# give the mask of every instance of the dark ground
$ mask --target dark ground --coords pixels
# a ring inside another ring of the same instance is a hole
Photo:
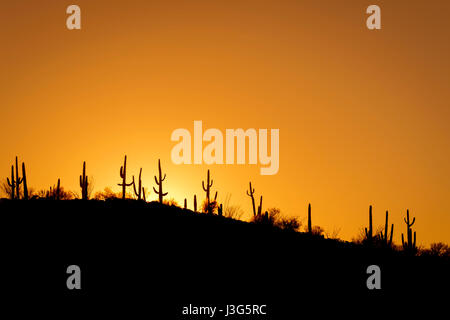
[[[3,307],[14,309],[16,314],[60,309],[59,319],[71,313],[112,315],[137,313],[151,319],[204,319],[194,316],[182,318],[182,306],[192,304],[205,306],[213,304],[221,308],[226,304],[267,304],[268,317],[228,317],[228,319],[293,319],[309,313],[339,314],[339,309],[329,309],[335,305],[348,307],[357,303],[385,303],[400,304],[400,299],[419,302],[422,296],[441,295],[449,289],[449,260],[431,257],[408,257],[399,252],[382,249],[373,249],[350,243],[313,237],[303,233],[285,232],[271,227],[200,214],[178,208],[134,201],[56,201],[44,200],[18,201],[0,200],[0,238],[2,251],[1,266],[2,282],[0,286]],[[78,291],[66,289],[66,268],[73,263],[81,267],[82,289]],[[381,290],[368,290],[366,286],[366,268],[373,263],[381,267]]]

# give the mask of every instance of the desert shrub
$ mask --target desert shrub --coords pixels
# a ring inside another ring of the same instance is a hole
[[[332,232],[326,232],[325,230],[324,234],[325,232],[325,236],[328,240],[329,239],[339,240],[338,236],[340,232],[341,228],[337,228],[335,227]]]
[[[238,220],[242,219],[241,218],[244,214],[244,212],[240,206],[236,205],[230,205],[231,195],[232,194],[227,194],[227,195],[223,204],[223,215],[226,217]]]
[[[270,225],[282,229],[282,230],[299,231],[301,225],[301,221],[296,217],[287,217],[282,215],[279,208],[270,208],[265,212],[260,215],[256,215],[251,218],[251,222],[261,224]]]
[[[278,226],[282,229],[285,230],[295,231],[299,231],[302,224],[300,220],[296,217],[280,217],[276,224]]]
[[[207,199],[205,199],[202,204],[201,207],[202,212],[207,213],[213,213],[211,214],[217,213],[218,208],[218,204],[217,201],[213,200],[210,200],[209,203],[209,205]]]
[[[177,201],[173,198],[168,198],[170,199],[163,200],[163,204],[171,206],[180,207],[180,206]]]
[[[420,255],[424,256],[428,256],[441,257],[450,258],[450,248],[447,244],[440,242],[438,243],[433,243],[430,245],[430,249],[422,249],[418,251],[420,251]]]
[[[93,199],[96,200],[103,200],[118,199],[122,197],[122,192],[115,192],[109,187],[105,187],[103,191],[96,192],[94,195]]]

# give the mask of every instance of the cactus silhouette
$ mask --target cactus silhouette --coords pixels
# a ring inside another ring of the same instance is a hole
[[[195,194],[194,197],[194,212],[197,212],[197,198]]]
[[[219,216],[223,216],[223,206],[221,203],[218,208],[218,214]]]
[[[127,158],[126,154],[124,160],[124,164],[120,169],[120,176],[122,179],[122,183],[117,184],[120,186],[122,186],[122,199],[125,199],[126,195],[126,187],[132,186],[133,182],[129,183],[126,183],[126,168]]]
[[[311,234],[312,234],[312,228],[311,213],[311,204],[308,204],[308,233]]]
[[[260,196],[260,203],[258,207],[258,210],[257,215],[260,216],[261,216],[262,210],[262,206],[263,196]]]
[[[416,244],[416,233],[414,230],[414,240],[412,234],[412,230],[411,228],[415,222],[415,216],[413,219],[411,223],[410,224],[409,214],[409,210],[407,210],[407,216],[406,220],[404,217],[404,221],[407,226],[407,242],[404,241],[404,236],[402,232],[402,244],[404,251],[408,252],[409,253],[415,253],[417,249]]]
[[[210,198],[210,194],[211,188],[213,184],[213,180],[210,180],[210,172],[208,168],[207,175],[207,179],[206,186],[205,188],[205,183],[206,182],[202,181],[202,185],[203,189],[206,193],[206,199],[207,201],[208,213],[212,214],[211,213]],[[216,195],[217,197],[217,192]]]
[[[251,197],[252,201],[253,211],[254,216],[256,216],[256,212],[254,196],[255,189],[253,188],[252,187],[251,182],[249,182],[249,190],[246,192],[249,197]]]
[[[165,173],[163,178],[161,168],[160,159],[158,159],[159,181],[158,178],[155,176],[154,176],[156,184],[159,186],[159,190],[157,191],[154,186],[153,188],[154,192],[159,195],[159,202],[162,203],[163,203],[163,197],[167,195],[168,193],[169,192],[163,193],[163,188],[162,184],[166,177],[166,175]]]
[[[185,197],[184,202],[184,209],[187,209],[187,200]]]
[[[27,182],[26,173],[25,164],[26,163],[22,162],[22,170],[23,188],[23,198],[24,200],[28,200],[28,191]]]
[[[14,179],[14,165],[11,166],[11,180],[8,179],[10,178],[7,178],[7,182],[8,184],[11,188],[11,199],[20,199],[20,184],[24,181],[22,180],[24,179],[19,177],[18,166],[18,159],[16,155],[15,162],[16,166],[15,167],[15,172],[16,174]]]
[[[14,178],[14,165],[12,165],[11,168],[11,181],[8,177],[7,179],[7,183],[10,187],[11,188],[11,192],[10,196],[13,201],[15,198],[15,190],[16,182]]]
[[[80,186],[81,188],[82,200],[87,200],[88,198],[88,178],[86,175],[86,164],[87,163],[83,162],[83,168],[82,175],[80,175]]]
[[[132,182],[135,195],[139,198],[137,199],[140,200],[142,199],[142,193],[145,201],[145,191],[143,187],[142,186],[141,173],[142,175],[142,168],[140,168],[138,184],[138,189],[136,189],[136,185],[135,180],[133,175],[133,177]]]
[[[385,226],[385,230],[384,235],[382,231],[381,230],[380,236],[380,240],[383,241],[386,245],[391,246],[392,244],[393,234],[394,224],[391,225],[391,230],[389,238],[388,235],[388,211],[386,211]]]
[[[50,194],[52,194],[53,198],[57,200],[60,200],[60,193],[61,195],[60,189],[61,191],[60,184],[60,179],[58,178],[57,186],[56,187],[53,191],[53,194],[52,192],[52,188],[50,188]]]
[[[370,205],[369,208],[369,231],[366,227],[365,230],[366,239],[370,242],[373,240],[373,233],[372,216],[372,205]]]

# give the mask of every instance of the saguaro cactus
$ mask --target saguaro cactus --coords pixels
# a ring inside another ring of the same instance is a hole
[[[54,195],[56,200],[60,200],[60,193],[61,195],[60,190],[61,190],[60,187],[60,179],[58,179],[57,186],[55,190],[55,195]]]
[[[14,175],[14,165],[11,166],[11,179],[10,181],[7,177],[7,182],[11,189],[11,199],[20,199],[20,184],[24,181],[22,180],[24,179],[19,177],[18,164],[18,158],[16,155],[15,162],[15,178]]]
[[[132,182],[135,195],[138,197],[138,200],[141,200],[142,194],[144,194],[144,202],[145,200],[145,191],[143,187],[142,186],[141,176],[142,172],[142,168],[140,168],[138,187],[138,189],[136,189],[136,185],[135,180],[133,175],[133,180]]]
[[[402,232],[402,243],[404,250],[410,253],[414,253],[417,249],[416,244],[416,233],[414,230],[414,238],[413,240],[412,234],[412,230],[411,228],[415,222],[415,216],[413,219],[411,223],[410,224],[409,214],[409,210],[407,210],[407,216],[406,220],[404,217],[404,221],[407,226],[407,242],[404,241],[404,236]]]
[[[194,212],[197,212],[197,198],[195,194],[194,197]]]
[[[83,168],[82,175],[80,175],[80,183],[82,198],[82,200],[87,200],[88,198],[88,178],[86,175],[86,164],[84,160],[83,164]]]
[[[126,166],[127,158],[126,154],[124,160],[124,164],[120,169],[120,176],[122,179],[122,183],[117,184],[120,186],[122,186],[122,199],[125,199],[126,195],[126,187],[132,186],[133,182],[129,183],[126,183]]]
[[[205,183],[206,182],[202,181],[202,185],[203,189],[206,193],[206,197],[208,209],[208,213],[213,213],[211,212],[210,199],[210,194],[211,188],[213,184],[213,180],[211,179],[210,181],[210,172],[208,168],[207,173],[207,179],[206,186],[205,188]]]
[[[260,216],[261,216],[262,210],[262,206],[263,196],[260,196],[260,203],[258,207],[258,210],[257,215]]]
[[[221,203],[218,208],[218,214],[219,216],[223,216],[223,206]]]
[[[184,209],[187,209],[187,200],[185,197],[184,202]]]
[[[7,180],[7,182],[10,188],[11,188],[11,192],[10,196],[13,201],[15,198],[15,193],[16,181],[14,177],[14,165],[12,165],[11,168],[11,181],[8,177]]]
[[[18,160],[18,158],[16,155],[15,162],[16,180],[16,198],[19,199],[20,199],[20,184],[24,181],[22,180],[24,179],[19,177]]]
[[[159,190],[157,191],[154,186],[153,188],[154,192],[158,194],[160,203],[163,203],[163,197],[167,195],[168,193],[169,192],[163,193],[163,188],[162,184],[166,177],[166,175],[165,173],[163,178],[161,168],[160,159],[158,159],[159,181],[158,178],[155,176],[154,176],[156,184],[159,186]]]
[[[365,230],[366,239],[370,242],[373,240],[373,233],[372,216],[372,205],[370,205],[369,208],[369,231],[366,227]]]
[[[386,245],[391,246],[392,244],[393,234],[394,224],[391,225],[391,230],[389,238],[388,235],[388,211],[386,211],[385,228],[385,230],[384,235],[382,231],[381,230],[380,236],[380,240],[382,240]]]
[[[308,204],[308,233],[311,234],[312,234],[312,228],[311,213],[311,204]]]
[[[255,189],[253,188],[252,187],[251,182],[249,182],[249,190],[246,192],[249,197],[251,197],[252,201],[253,211],[254,216],[256,216],[256,212],[254,196]]]
[[[26,163],[22,162],[22,171],[23,189],[24,189],[23,194],[23,198],[24,200],[28,200],[28,193],[27,182],[26,173],[25,164]]]

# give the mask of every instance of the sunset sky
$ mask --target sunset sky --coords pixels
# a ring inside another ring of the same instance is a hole
[[[95,192],[110,187],[119,192],[119,171],[124,155],[128,155],[128,175],[138,175],[141,166],[144,186],[151,191],[159,157],[167,177],[164,188],[181,204],[186,196],[190,208],[194,194],[203,199],[202,183],[209,168],[214,182],[212,189],[219,192],[219,202],[231,193],[231,203],[239,205],[250,215],[252,203],[245,193],[251,180],[257,196],[264,195],[264,208],[277,207],[287,216],[298,216],[306,222],[308,202],[312,204],[313,225],[319,225],[329,232],[340,228],[339,238],[349,240],[368,224],[368,206],[374,205],[374,225],[384,226],[384,212],[389,209],[391,222],[395,224],[394,241],[398,244],[406,230],[403,220],[407,207],[416,219],[417,242],[424,246],[440,241],[450,243],[450,85],[450,1],[356,1],[148,1],[22,0],[0,2],[0,126],[2,134],[0,153],[0,176],[4,182],[16,155],[27,164],[28,185],[36,189],[46,189],[60,178],[64,188],[80,192],[78,181],[83,161],[87,161],[87,174],[93,177]],[[260,165],[174,165],[169,154],[176,143],[169,139],[176,128],[193,129],[193,120],[202,120],[204,129],[264,128],[280,130],[280,167],[277,175],[260,176]],[[366,7],[372,4],[381,6],[382,30],[366,29]],[[82,30],[66,29],[66,9],[72,3],[81,7]],[[152,192],[148,198],[154,201],[158,197]]]

